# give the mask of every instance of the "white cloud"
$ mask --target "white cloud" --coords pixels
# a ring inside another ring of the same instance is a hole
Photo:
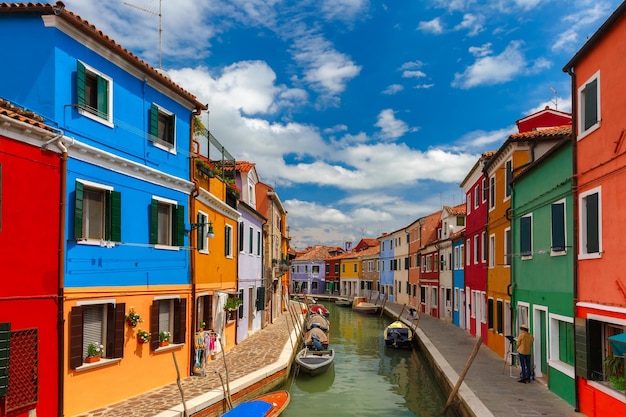
[[[378,116],[378,121],[374,124],[381,129],[380,135],[379,136],[383,139],[387,140],[391,139],[393,140],[398,138],[404,135],[409,129],[406,123],[400,120],[396,119],[393,110],[389,109],[385,109],[380,112]]]
[[[455,30],[467,30],[469,36],[475,36],[484,30],[484,16],[467,13],[463,17],[462,22],[455,26]]]
[[[415,89],[429,89],[433,87],[434,87],[435,84],[433,83],[429,83],[431,84],[422,84],[414,86]]]
[[[324,0],[321,4],[321,10],[327,19],[346,21],[351,21],[361,17],[367,10],[369,6],[369,0]]]
[[[456,73],[452,86],[466,89],[482,85],[492,85],[504,83],[510,81],[517,75],[523,73],[526,65],[526,60],[521,50],[521,41],[512,41],[501,54],[494,56],[482,56],[477,60],[462,73]]]
[[[552,51],[567,50],[572,50],[574,47],[583,46],[578,44],[579,35],[583,30],[588,31],[593,24],[604,18],[610,13],[611,7],[608,3],[598,2],[597,3],[589,4],[573,13],[566,15],[563,19],[566,28],[558,37],[552,47]],[[590,37],[593,33],[589,32],[582,35],[586,38]],[[592,31],[598,29],[593,26]]]
[[[416,61],[412,61],[403,63],[400,68],[400,70],[410,70],[418,68],[422,68],[424,65],[423,61],[417,60]]]
[[[382,93],[388,95],[392,95],[397,93],[403,90],[404,88],[402,85],[398,84],[392,84],[388,86],[387,87],[386,89],[382,91]]]
[[[421,78],[426,76],[426,74],[424,72],[420,71],[407,71],[409,70],[402,72],[402,77],[405,78]]]
[[[436,34],[441,34],[443,31],[443,27],[440,18],[436,18],[430,21],[425,21],[419,22],[418,27],[417,29],[424,32]]]

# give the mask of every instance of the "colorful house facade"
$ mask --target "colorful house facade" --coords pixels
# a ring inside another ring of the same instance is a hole
[[[322,245],[316,245],[307,249],[297,255],[290,265],[291,271],[290,277],[291,281],[291,292],[298,294],[324,294],[326,290],[324,279],[326,275],[326,261],[330,256],[327,247]]]

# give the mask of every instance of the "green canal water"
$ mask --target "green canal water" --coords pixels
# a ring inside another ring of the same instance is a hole
[[[291,396],[291,403],[280,417],[340,417],[347,416],[364,417],[373,416],[414,417],[441,417],[447,398],[439,388],[427,363],[416,350],[385,348],[382,331],[394,320],[385,316],[355,314],[350,308],[337,306],[331,302],[323,302],[330,312],[329,347],[336,349],[336,356],[333,367],[323,374],[311,377],[303,373],[295,374],[283,389],[287,389]],[[451,408],[445,417],[456,416]]]

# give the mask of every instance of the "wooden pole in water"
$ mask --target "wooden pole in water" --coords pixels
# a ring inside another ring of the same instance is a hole
[[[382,316],[384,312],[384,310],[386,303],[387,298],[387,294],[386,293],[383,297],[381,308],[381,311],[380,316]]]
[[[404,303],[401,311],[397,317],[397,320],[400,320],[404,311],[406,307],[406,302],[405,305]]]
[[[470,367],[478,352],[483,340],[481,335],[477,340],[473,350],[465,366],[465,367],[456,384],[449,396],[446,404],[441,414],[444,415],[451,404],[457,393]]]
[[[174,363],[176,371],[177,376],[176,380],[178,388],[180,392],[181,397],[183,406],[184,417],[188,417],[188,414],[185,400],[185,396],[183,388],[181,384],[180,378],[180,374],[175,354],[176,353],[172,351],[172,356]]]

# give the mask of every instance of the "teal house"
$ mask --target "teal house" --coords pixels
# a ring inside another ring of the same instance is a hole
[[[573,328],[574,306],[574,271],[573,230],[572,161],[571,126],[562,126],[524,133],[528,136],[535,136],[536,146],[545,148],[537,153],[542,156],[532,161],[513,179],[511,213],[512,237],[511,245],[512,307],[515,311],[514,329],[519,329],[520,324],[529,324],[531,332],[535,338],[531,363],[534,367],[536,379],[543,379],[551,390],[575,407],[574,334]]]

